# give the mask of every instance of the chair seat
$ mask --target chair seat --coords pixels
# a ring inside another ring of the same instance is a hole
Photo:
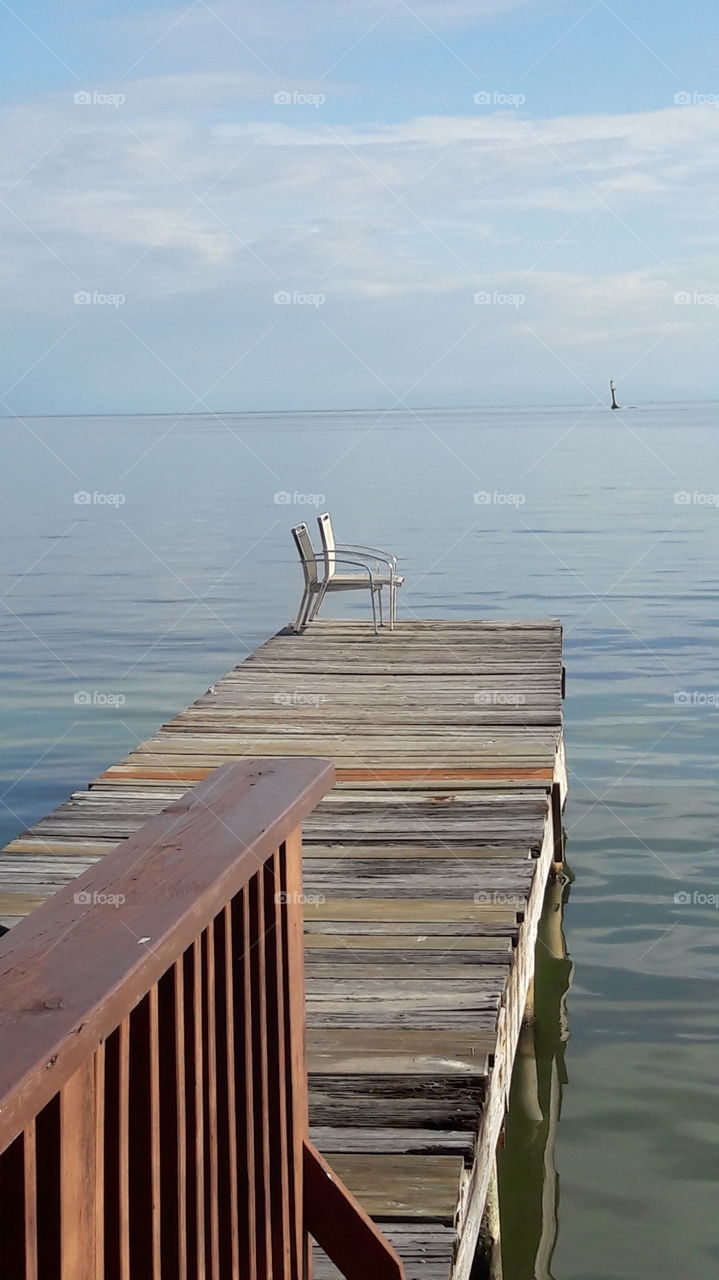
[[[334,573],[327,584],[327,591],[360,587],[369,588],[369,576],[365,573]],[[402,585],[404,579],[396,574],[393,580],[388,574],[375,574],[373,576],[373,582],[376,587],[389,586],[392,580],[397,586]]]
[[[370,581],[368,575],[364,573],[334,573],[325,586],[328,591],[361,587],[368,588]],[[385,575],[374,575],[374,585],[378,587],[389,585],[389,578]]]

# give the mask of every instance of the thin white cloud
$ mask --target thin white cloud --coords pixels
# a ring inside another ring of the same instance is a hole
[[[546,345],[587,378],[605,350],[637,355],[671,330],[679,367],[706,356],[715,340],[717,309],[707,299],[719,274],[712,228],[718,181],[713,165],[719,133],[719,112],[710,107],[679,107],[651,112],[527,121],[510,112],[420,118],[389,125],[332,125],[311,107],[305,115],[258,105],[269,83],[259,73],[235,84],[222,72],[210,80],[199,74],[127,81],[125,105],[75,104],[61,96],[6,111],[6,134],[12,141],[0,168],[0,221],[6,250],[0,262],[6,305],[15,322],[74,318],[72,295],[78,289],[122,292],[129,300],[123,316],[154,345],[165,330],[183,342],[194,307],[213,307],[213,343],[221,366],[229,344],[250,340],[279,313],[271,301],[277,289],[326,294],[328,321],[395,384],[383,361],[396,355],[398,380],[412,381],[413,362],[427,361],[439,336],[472,333],[445,372],[462,388],[480,355],[493,384],[520,360],[528,378],[546,378]],[[289,307],[273,337],[276,379],[283,360],[333,359],[333,340],[308,311],[306,325],[294,331]],[[241,98],[256,119],[232,119],[232,106]],[[489,306],[472,301],[476,290],[500,298]],[[441,398],[444,384],[435,379],[424,392]],[[283,358],[283,333],[297,345]],[[500,301],[508,295],[525,297],[521,306]],[[77,335],[88,333],[86,312]]]

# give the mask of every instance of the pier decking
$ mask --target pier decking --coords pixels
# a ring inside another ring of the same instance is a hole
[[[469,1275],[509,1088],[515,1049],[533,969],[534,942],[547,878],[561,848],[561,805],[566,789],[562,736],[561,627],[557,621],[516,623],[453,621],[405,621],[376,637],[364,622],[316,621],[302,635],[280,632],[158,733],[9,845],[0,855],[0,921],[9,927],[222,763],[240,757],[311,755],[333,760],[337,785],[304,824],[304,850],[308,1047],[312,1133],[316,1145],[388,1236],[404,1260],[408,1280],[465,1280]],[[318,1260],[316,1280],[331,1273]]]

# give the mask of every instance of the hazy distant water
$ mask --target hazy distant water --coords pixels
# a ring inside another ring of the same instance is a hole
[[[709,898],[719,892],[718,640],[719,440],[717,406],[676,405],[611,414],[604,409],[440,411],[390,414],[229,415],[213,418],[55,419],[0,423],[3,450],[1,664],[3,691],[0,834],[3,843],[145,737],[294,614],[301,581],[288,530],[327,504],[344,539],[390,545],[400,554],[408,578],[401,607],[406,616],[562,617],[566,628],[569,859],[576,877],[564,924],[574,966],[562,1120],[555,1158],[561,1182],[560,1231],[552,1269],[558,1280],[670,1277],[704,1280],[719,1263],[716,1220],[719,1161],[717,949],[719,912]],[[76,491],[106,499],[75,504]],[[78,691],[92,695],[90,705],[75,705]]]

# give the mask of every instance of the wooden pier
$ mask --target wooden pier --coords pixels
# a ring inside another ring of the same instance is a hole
[[[376,637],[364,622],[316,621],[301,635],[281,631],[153,737],[7,846],[0,855],[0,922],[9,927],[137,830],[220,764],[244,757],[316,756],[335,763],[337,784],[303,823],[310,1120],[312,1139],[405,1261],[406,1280],[469,1280],[506,1105],[513,1062],[534,965],[534,945],[547,879],[561,856],[561,809],[566,790],[562,729],[562,631],[558,621],[513,623],[452,620],[403,622]],[[317,1260],[316,1280],[336,1273]]]

